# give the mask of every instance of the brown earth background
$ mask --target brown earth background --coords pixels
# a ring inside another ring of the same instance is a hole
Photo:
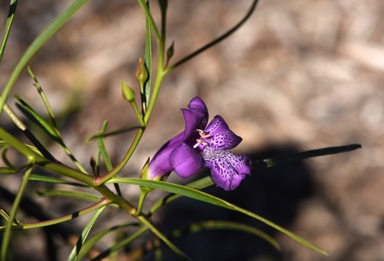
[[[383,146],[384,130],[384,2],[377,0],[317,0],[261,1],[256,11],[246,24],[230,38],[174,71],[165,80],[151,121],[136,154],[121,175],[136,177],[148,156],[152,156],[163,143],[183,129],[184,123],[179,109],[185,107],[192,98],[198,95],[207,103],[211,117],[217,114],[223,116],[231,129],[244,139],[234,152],[250,154],[256,159],[318,148],[356,143],[362,144],[363,148],[350,153],[321,157],[271,171],[253,172],[235,192],[224,193],[218,188],[210,188],[211,192],[271,219],[330,252],[330,257],[325,257],[300,245],[286,236],[270,231],[282,246],[281,254],[255,246],[252,237],[243,238],[237,233],[219,232],[220,236],[201,233],[183,241],[192,243],[195,238],[200,244],[175,241],[197,260],[248,260],[375,261],[384,260],[384,178],[383,174],[384,160]],[[82,163],[87,167],[91,156],[96,157],[96,143],[85,144],[85,140],[99,130],[104,120],[108,118],[110,130],[136,123],[133,112],[121,96],[120,81],[124,81],[139,91],[134,76],[138,60],[143,54],[144,32],[144,16],[136,1],[91,1],[40,50],[29,64],[42,85],[58,117],[65,141]],[[182,1],[169,2],[167,45],[175,41],[175,61],[223,33],[243,17],[251,1]],[[15,22],[0,70],[0,82],[3,87],[8,76],[25,49],[50,20],[68,5],[69,1],[41,1],[22,1],[18,4]],[[165,210],[157,217],[159,222],[164,222],[164,228],[185,224],[194,215],[199,219],[236,219],[229,214],[216,212],[217,208],[186,200]],[[43,232],[38,229],[24,233],[18,232],[12,246],[20,260],[47,260]],[[25,71],[11,94],[21,96],[43,113],[44,109],[32,84],[32,80]],[[85,205],[68,200],[33,198],[53,216],[66,214]],[[114,163],[118,162],[130,144],[132,133],[106,140]],[[0,177],[1,186],[14,193],[20,183],[21,175]],[[70,250],[59,236],[54,238],[58,248],[58,260],[65,260]],[[126,215],[114,209],[102,222],[126,222]],[[49,145],[49,149],[53,155],[69,163],[57,145]],[[68,225],[78,233],[88,218],[81,218]],[[137,188],[127,187],[122,189],[127,197],[137,197]],[[7,13],[7,2],[1,1],[1,21],[3,26]],[[17,133],[7,117],[2,115],[1,125]],[[170,181],[186,183],[192,180],[182,180],[173,175]],[[2,198],[0,206],[9,210],[9,203]],[[106,248],[110,242],[104,240],[99,248]],[[153,2],[153,9],[158,18],[157,2]],[[11,96],[8,103],[14,108],[15,98]],[[34,183],[29,189],[32,193],[39,185]],[[21,219],[28,220],[29,216],[21,214]],[[162,193],[150,195],[154,199]],[[242,217],[244,222],[255,223]]]

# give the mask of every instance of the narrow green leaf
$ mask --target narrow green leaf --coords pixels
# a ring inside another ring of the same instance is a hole
[[[108,132],[106,132],[102,134],[98,133],[90,137],[86,140],[87,143],[100,137],[105,137],[117,135],[126,132],[130,132],[139,129],[143,129],[143,126],[129,126]]]
[[[1,216],[6,220],[8,221],[9,219],[9,215],[2,209],[0,209],[0,216]]]
[[[108,121],[104,121],[101,132],[100,131],[101,136],[98,137],[98,146],[99,152],[101,155],[103,159],[107,169],[107,171],[111,171],[113,168],[113,166],[109,155],[106,149],[104,141],[104,137],[103,135],[106,131],[108,123]],[[113,184],[118,195],[121,196],[122,194],[120,188],[118,184]]]
[[[21,104],[16,104],[19,109],[24,113],[24,115],[34,122],[44,131],[56,142],[57,142],[67,155],[78,168],[78,169],[84,173],[86,173],[85,169],[78,161],[74,155],[66,145],[59,131],[56,127],[53,112],[50,112],[51,116],[51,122],[49,122],[44,119],[29,105],[20,97],[16,96],[20,103]],[[28,129],[24,129],[24,133],[39,149],[46,157],[54,161],[56,160],[53,157],[37,139],[33,135]]]
[[[30,68],[29,66],[28,68],[28,72],[34,81],[35,82],[34,85],[36,88],[44,104],[49,116],[51,122],[50,126],[51,125],[55,133],[60,136],[58,132],[58,130],[54,114],[51,106],[48,100],[42,87],[34,74]]]
[[[49,183],[62,184],[75,186],[84,187],[90,187],[83,184],[69,181],[57,178],[51,177],[46,176],[37,174],[33,174],[30,176],[30,180],[33,181],[44,182]]]
[[[139,224],[137,223],[125,223],[127,224],[122,224],[117,226],[109,227],[97,233],[84,242],[80,250],[77,255],[77,260],[82,260],[89,251],[95,246],[97,242],[109,233],[123,228],[132,226],[136,226]],[[112,253],[112,250],[111,252],[108,253]]]
[[[149,215],[152,215],[159,209],[163,206],[170,202],[171,202],[176,199],[181,197],[181,195],[179,194],[171,194],[161,198],[153,204],[149,212]],[[190,183],[186,185],[188,187],[199,190],[203,189],[210,186],[214,184],[213,180],[210,176],[206,176],[206,177],[200,179],[196,181]]]
[[[37,195],[41,196],[54,197],[63,197],[67,198],[78,199],[93,202],[100,202],[102,199],[102,197],[93,194],[80,191],[67,190],[47,189],[41,189],[36,191]]]
[[[244,232],[252,234],[264,240],[273,246],[275,249],[280,250],[280,246],[279,246],[278,242],[269,235],[259,229],[252,226],[241,223],[229,221],[217,220],[210,220],[208,221],[203,221],[190,224],[187,227],[183,227],[172,232],[172,236],[175,237],[183,236],[187,232],[194,233],[203,231],[208,230],[231,230]]]
[[[21,98],[18,96],[16,96],[16,99],[21,103],[17,103],[16,105],[27,118],[34,122],[43,130],[53,139],[57,141],[61,141],[54,129],[53,126],[42,117],[26,102]]]
[[[113,245],[111,248],[107,249],[104,251],[98,256],[92,259],[91,261],[99,261],[104,260],[104,258],[115,252],[128,245],[137,238],[143,234],[147,231],[147,227],[144,226],[130,236],[128,237],[124,240]]]
[[[100,207],[109,205],[109,206],[113,207],[117,207],[117,205],[111,205],[108,200],[106,200],[102,199],[104,200],[102,200],[83,209],[57,218],[52,219],[39,222],[27,223],[18,222],[18,220],[16,224],[18,225],[12,225],[12,230],[24,230],[40,228],[55,225],[61,223],[78,218],[91,212],[99,209]],[[4,231],[6,227],[4,226],[0,226],[0,232]],[[14,220],[15,224],[16,220]]]
[[[309,158],[322,156],[335,154],[347,152],[352,151],[358,149],[362,147],[360,144],[351,144],[349,145],[339,146],[333,147],[329,147],[300,152],[288,155],[271,158],[253,162],[253,167],[272,167],[282,163],[293,161],[301,160]]]
[[[195,57],[201,53],[212,47],[216,45],[222,41],[227,38],[240,28],[250,17],[255,10],[259,0],[253,0],[251,6],[244,17],[234,26],[225,33],[217,38],[198,49],[190,54],[184,57],[167,68],[165,73],[167,74],[168,73],[172,70],[184,63]]]
[[[1,244],[0,259],[1,260],[6,260],[7,254],[7,250],[9,249],[9,245],[11,237],[12,229],[20,203],[23,196],[26,188],[29,181],[29,176],[31,175],[32,169],[32,164],[26,171],[24,175],[14,201],[10,212],[9,218],[7,221],[4,231]]]
[[[163,241],[171,250],[181,258],[184,260],[193,260],[189,257],[175,245],[162,233],[153,225],[149,221],[148,219],[143,216],[137,216],[137,217],[142,223],[144,225],[153,233]]]
[[[104,210],[106,207],[107,206],[103,206],[95,213],[86,225],[83,230],[77,242],[73,248],[68,258],[68,261],[82,260],[83,259],[79,258],[78,254],[81,250],[85,241],[87,238],[93,226],[100,215]]]
[[[7,19],[6,24],[4,35],[1,43],[0,50],[0,63],[2,60],[5,49],[9,36],[13,22],[15,16],[17,3],[17,0],[11,0]]]
[[[150,17],[146,16],[146,26],[145,39],[144,56],[144,60],[148,73],[148,79],[145,84],[144,89],[145,104],[145,108],[149,108],[148,107],[150,96],[151,89],[152,75],[153,75],[152,70],[153,70],[152,65],[153,53],[152,48],[152,28],[151,21]],[[147,4],[149,10],[149,0]]]
[[[0,115],[2,112],[3,108],[14,85],[20,74],[27,64],[39,49],[60,29],[80,8],[88,2],[88,0],[75,0],[72,4],[56,17],[43,31],[31,44],[25,52],[15,67],[10,76],[3,90],[2,94],[0,98]]]
[[[324,255],[329,255],[326,251],[320,248],[300,237],[291,232],[268,220],[260,216],[245,209],[239,207],[221,199],[206,193],[185,186],[164,182],[159,181],[143,180],[135,178],[113,178],[108,182],[113,182],[131,184],[142,186],[147,186],[156,189],[158,189],[172,193],[178,194],[197,200],[221,207],[231,210],[239,212],[251,217],[262,222],[271,227],[283,233],[301,244],[310,248]]]
[[[101,155],[103,159],[107,169],[109,171],[113,169],[112,163],[110,159],[109,155],[106,149],[103,137],[106,130],[107,129],[108,121],[104,121],[101,132],[98,134],[100,134],[97,139],[98,141],[98,148]]]

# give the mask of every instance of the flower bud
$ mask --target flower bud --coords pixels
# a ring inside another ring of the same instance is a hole
[[[132,102],[135,100],[135,94],[132,88],[122,81],[121,83],[122,91],[122,95],[124,99],[131,103]]]
[[[140,86],[144,86],[145,83],[148,79],[148,72],[146,67],[145,64],[144,60],[141,58],[139,58],[139,62],[136,73],[136,78]]]
[[[173,56],[174,54],[174,42],[172,42],[172,43],[168,49],[167,50],[167,61],[168,63]]]

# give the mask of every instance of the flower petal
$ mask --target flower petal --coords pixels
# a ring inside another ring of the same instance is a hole
[[[163,175],[167,174],[173,170],[173,168],[169,162],[169,158],[171,154],[174,149],[182,144],[184,135],[184,131],[167,142],[159,149],[151,160],[149,164],[148,171],[148,176],[151,180],[152,179],[159,175]]]
[[[203,139],[202,140],[210,144],[211,147],[221,149],[230,149],[236,147],[242,140],[242,138],[238,136],[230,130],[228,126],[224,120],[221,116],[217,115],[218,116],[215,116],[213,120],[212,120],[204,131],[205,133],[210,135],[210,137]]]
[[[199,124],[200,126],[201,119],[198,114],[193,111],[186,109],[181,109],[184,117],[185,123],[185,129],[184,134],[183,141],[193,140],[194,143],[195,141],[195,139],[198,138],[198,134],[197,129],[199,129]]]
[[[172,167],[178,176],[185,178],[189,177],[196,173],[203,165],[203,160],[200,155],[196,152],[189,146],[183,142],[180,146],[173,150],[170,156],[169,161]]]
[[[188,106],[190,110],[194,111],[197,115],[198,113],[200,120],[201,118],[200,126],[197,126],[201,129],[203,129],[206,127],[208,120],[209,116],[207,108],[204,102],[201,98],[197,97],[194,97],[190,102]]]
[[[240,183],[245,177],[245,175],[250,175],[251,167],[251,161],[249,157],[245,155],[237,155],[227,151],[219,149],[215,149],[208,147],[203,150],[202,155],[204,159],[205,165],[211,169],[211,174],[212,178],[216,185],[221,186],[225,191],[233,190],[238,187]]]
[[[195,97],[190,101],[189,106],[188,104],[189,109],[181,109],[184,117],[185,123],[185,132],[184,141],[188,143],[192,146],[196,141],[199,136],[197,132],[198,129],[202,130],[206,127],[208,119],[208,113],[207,108],[205,104],[199,97]]]

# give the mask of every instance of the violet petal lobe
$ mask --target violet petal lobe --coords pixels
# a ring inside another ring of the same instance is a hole
[[[245,175],[250,175],[251,167],[251,161],[249,157],[245,155],[237,155],[225,150],[211,148],[208,147],[203,150],[203,156],[205,165],[211,169],[211,174],[212,178],[216,185],[221,187],[227,191],[236,189],[239,185],[241,181],[245,178]]]
[[[169,161],[169,158],[172,152],[175,148],[180,146],[183,142],[184,135],[184,131],[167,142],[159,149],[151,160],[149,164],[148,173],[149,178],[152,179],[159,175],[164,175],[172,171],[173,169]]]
[[[217,115],[218,116],[215,116],[213,120],[212,120],[204,131],[204,133],[209,134],[209,137],[202,140],[210,144],[211,147],[221,149],[225,149],[225,150],[234,148],[235,147],[242,141],[242,138],[238,136],[230,130],[228,126],[224,120],[221,116]]]
[[[193,134],[197,134],[197,132],[196,130],[200,128],[200,123],[201,119],[198,114],[193,111],[186,109],[182,109],[183,117],[184,115],[185,125],[184,137],[183,140],[185,141],[191,138]]]
[[[169,160],[170,164],[178,176],[183,178],[187,178],[191,176],[197,172],[203,165],[203,160],[201,156],[191,147],[184,143],[178,147],[173,150],[170,156]]]
[[[198,126],[198,128],[203,129],[207,124],[209,116],[207,107],[202,99],[198,97],[194,97],[190,102],[188,106],[190,110],[191,110],[198,114],[200,119],[201,119],[200,126]]]

